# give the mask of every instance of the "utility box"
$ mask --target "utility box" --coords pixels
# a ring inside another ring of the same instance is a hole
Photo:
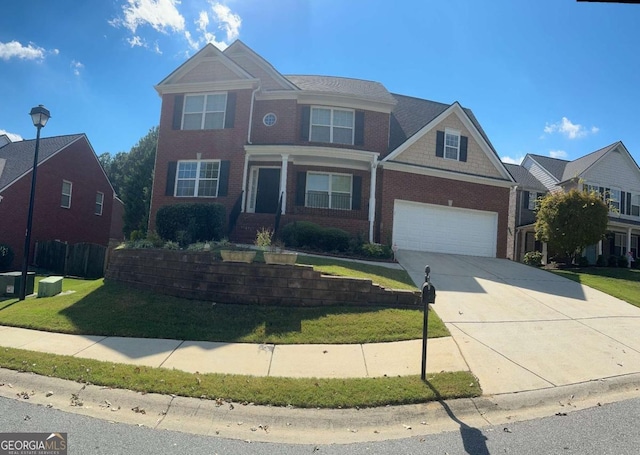
[[[22,272],[5,272],[0,274],[0,295],[10,297],[18,297],[20,293],[22,278]],[[34,290],[35,276],[35,272],[27,272],[27,278],[26,295],[33,294]]]

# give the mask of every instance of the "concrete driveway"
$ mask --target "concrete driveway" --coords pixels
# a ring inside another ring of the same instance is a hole
[[[640,309],[611,296],[548,272],[507,260],[422,252],[398,251],[398,261],[409,273],[419,287],[424,282],[424,266],[431,265],[431,280],[437,290],[435,309],[450,331],[470,369],[478,378],[485,394],[498,394],[554,387],[640,372]]]

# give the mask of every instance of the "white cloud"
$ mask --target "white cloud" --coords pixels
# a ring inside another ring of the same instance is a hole
[[[524,158],[524,155],[522,155],[515,158],[508,157],[510,156],[501,157],[501,161],[504,163],[511,164],[517,164],[517,165],[521,164]]]
[[[176,7],[181,3],[177,0],[127,0],[127,4],[122,6],[124,17],[118,18],[109,22],[114,26],[124,26],[135,34],[139,26],[149,25],[158,32],[166,33],[168,29],[175,32],[181,32],[185,27],[185,22],[184,18],[180,13]]]
[[[126,4],[122,6],[123,15],[108,22],[113,26],[118,27],[124,27],[133,34],[127,41],[131,47],[141,47],[150,48],[141,33],[141,27],[147,25],[156,31],[165,34],[179,34],[183,36],[191,50],[197,50],[210,42],[223,51],[234,40],[239,37],[242,19],[227,6],[214,0],[208,0],[208,8],[199,12],[196,19],[192,22],[196,27],[186,27],[186,20],[180,10],[182,3],[178,0],[126,0]],[[153,45],[153,49],[158,55],[162,53],[157,42]]]
[[[0,129],[0,136],[5,135],[7,135],[9,139],[13,142],[20,141],[24,140],[23,139],[20,135],[13,133],[11,133],[3,129]]]
[[[568,156],[567,152],[562,150],[550,150],[549,152],[549,156],[553,158],[562,159],[566,159]]]
[[[581,125],[570,121],[567,117],[562,117],[561,121],[551,124],[547,123],[544,128],[544,133],[548,134],[552,134],[557,132],[564,135],[570,139],[575,139],[584,137],[590,133],[595,135],[599,130],[599,128],[594,126],[588,129]]]
[[[12,58],[18,58],[24,60],[42,60],[45,55],[45,50],[31,43],[24,47],[19,41],[11,41],[7,43],[0,42],[0,58],[4,60],[8,60]],[[57,48],[54,53],[58,53]]]
[[[84,69],[84,64],[81,63],[81,62],[74,60],[72,60],[71,65],[71,67],[75,76],[79,76],[82,69]]]

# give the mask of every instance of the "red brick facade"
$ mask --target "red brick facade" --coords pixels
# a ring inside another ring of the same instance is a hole
[[[113,197],[113,190],[86,138],[82,137],[38,166],[35,199],[31,237],[30,258],[33,258],[35,241],[57,240],[72,243],[88,242],[107,246],[110,232]],[[14,251],[13,269],[20,266],[22,260],[31,184],[31,171],[2,192],[3,199],[0,203],[0,243],[8,243]],[[61,208],[62,186],[63,180],[72,182],[71,208]],[[102,215],[95,215],[96,192],[102,192],[104,196]]]

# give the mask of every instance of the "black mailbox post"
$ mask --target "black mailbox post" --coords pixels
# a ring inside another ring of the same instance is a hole
[[[427,345],[428,325],[428,307],[430,303],[435,304],[436,289],[430,282],[430,274],[431,270],[428,264],[425,268],[425,279],[422,288],[423,318],[423,328],[422,351],[421,379],[426,380]]]

